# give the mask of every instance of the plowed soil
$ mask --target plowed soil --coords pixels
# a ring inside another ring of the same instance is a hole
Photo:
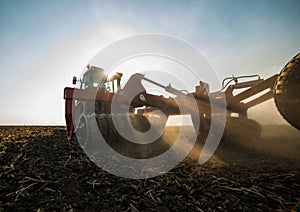
[[[246,144],[226,145],[226,141],[221,145],[214,157],[203,165],[199,165],[194,157],[187,158],[170,172],[153,178],[141,180],[126,179],[112,175],[102,170],[91,162],[76,142],[71,143],[66,141],[65,127],[6,126],[0,127],[0,211],[101,211],[230,211],[234,210],[251,211],[268,211],[279,210],[288,211],[300,209],[300,133],[291,127],[275,125],[273,126],[263,126],[262,134],[259,139]]]

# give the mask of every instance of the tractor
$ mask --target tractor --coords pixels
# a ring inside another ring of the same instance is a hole
[[[67,139],[72,140],[76,134],[82,138],[78,139],[83,142],[88,142],[90,134],[89,127],[89,119],[96,119],[100,132],[107,141],[112,142],[121,138],[114,126],[113,117],[121,117],[120,122],[124,119],[123,115],[117,114],[112,110],[112,102],[115,101],[119,108],[123,108],[129,118],[130,122],[137,131],[145,132],[150,129],[152,125],[164,128],[169,116],[187,114],[191,115],[191,119],[196,130],[199,130],[199,135],[204,141],[208,134],[212,118],[217,115],[212,112],[212,104],[217,105],[226,102],[226,114],[227,120],[226,122],[225,133],[228,125],[237,126],[247,122],[246,126],[252,126],[253,131],[256,136],[260,133],[260,127],[258,123],[248,118],[247,113],[248,109],[273,98],[279,112],[288,123],[300,130],[300,52],[286,64],[279,74],[276,74],[266,79],[262,79],[259,75],[255,75],[225,78],[222,83],[222,91],[210,92],[208,84],[201,81],[196,86],[194,92],[184,92],[173,88],[170,84],[166,86],[154,81],[139,73],[131,75],[126,84],[121,88],[122,73],[117,72],[111,76],[107,76],[102,68],[88,65],[87,70],[83,75],[82,79],[73,78],[73,84],[80,83],[80,88],[65,87],[64,91],[65,107],[65,116],[67,128]],[[146,81],[164,89],[168,93],[172,94],[172,97],[166,97],[162,95],[149,94],[141,82]],[[189,100],[195,99],[197,108],[191,108]],[[156,116],[151,116],[151,113],[158,110],[162,112]],[[184,106],[183,110],[179,107],[178,102],[184,102]],[[245,102],[246,99],[250,99],[250,101]],[[235,94],[237,90],[241,91]],[[199,122],[200,126],[196,127]],[[87,145],[83,143],[82,146]]]

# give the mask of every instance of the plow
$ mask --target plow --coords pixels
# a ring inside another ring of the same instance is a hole
[[[260,132],[260,126],[255,120],[249,119],[247,113],[249,109],[262,103],[268,100],[273,99],[278,110],[282,117],[292,126],[300,130],[300,52],[286,64],[280,72],[266,79],[262,79],[259,75],[253,75],[236,77],[232,76],[224,79],[222,83],[222,88],[220,91],[210,92],[208,84],[201,81],[195,87],[195,91],[191,92],[185,92],[172,87],[171,85],[163,85],[139,73],[132,74],[125,85],[121,88],[121,81],[123,74],[118,72],[109,77],[105,73],[103,69],[93,66],[87,66],[87,70],[83,75],[82,79],[73,78],[73,84],[80,84],[79,88],[66,87],[64,90],[65,108],[65,115],[67,130],[67,140],[73,140],[75,135],[80,138],[81,146],[87,146],[91,135],[90,124],[91,120],[96,120],[98,128],[105,140],[109,142],[116,142],[123,136],[119,134],[115,124],[116,120],[120,126],[131,124],[133,129],[142,133],[151,130],[155,133],[159,134],[163,131],[170,116],[183,115],[190,115],[194,128],[200,134],[198,135],[203,141],[207,138],[212,121],[212,119],[219,116],[211,107],[225,107],[226,122],[223,137],[228,136],[230,130],[237,131],[241,129],[251,136],[258,136]],[[160,88],[172,96],[167,97],[149,93],[143,85],[144,81]],[[240,128],[243,124],[246,128]]]

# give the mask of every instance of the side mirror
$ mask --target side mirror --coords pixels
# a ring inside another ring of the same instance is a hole
[[[75,85],[76,85],[77,79],[74,75],[72,83]]]

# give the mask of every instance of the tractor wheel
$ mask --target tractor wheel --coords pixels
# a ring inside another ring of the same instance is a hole
[[[158,139],[149,144],[140,144],[134,143],[122,137],[117,131],[115,127],[113,121],[114,117],[121,126],[125,126],[128,122],[128,118],[134,129],[140,132],[144,132],[149,131],[150,127],[154,127],[154,129],[159,131],[159,127],[165,127],[166,121],[157,120],[160,117],[152,117],[150,118],[143,115],[139,115],[130,113],[126,115],[116,114],[100,114],[96,115],[96,121],[99,129],[103,137],[108,145],[117,152],[125,156],[135,158],[150,158],[161,154],[169,148],[168,144],[165,144],[161,138]],[[134,132],[131,132],[131,130],[125,131],[130,135],[135,136]],[[146,139],[145,137],[141,137],[141,139]]]
[[[118,134],[115,128],[113,123],[112,116],[111,114],[99,114],[97,115],[96,116],[96,121],[99,129],[104,139],[109,142],[116,142],[118,139]]]
[[[118,142],[121,138],[115,127],[113,122],[113,118],[117,119],[118,122],[124,125],[128,124],[127,120],[127,116],[129,115],[129,120],[133,127],[135,129],[140,132],[145,132],[150,129],[150,124],[147,118],[142,115],[130,114],[127,115],[115,114],[98,114],[96,117],[98,127],[102,135],[108,143],[109,142]]]
[[[133,128],[140,132],[145,132],[149,130],[151,126],[150,122],[149,121],[145,116],[141,115],[133,114],[129,114],[130,123],[132,124]]]
[[[84,114],[82,114],[79,119],[78,124],[76,130],[76,135],[80,145],[84,150],[86,148],[90,137],[90,124],[86,115]]]
[[[104,139],[107,139],[110,133],[110,130],[108,122],[108,114],[100,114],[96,116],[96,119],[98,127]]]
[[[300,53],[287,63],[280,73],[275,83],[274,88],[274,99],[278,110],[285,120],[291,124],[291,125],[300,130]]]
[[[80,101],[80,103],[76,104],[74,110],[74,117],[73,117],[74,119],[75,127],[78,126],[80,118],[83,113],[84,109],[83,110],[83,105]]]

